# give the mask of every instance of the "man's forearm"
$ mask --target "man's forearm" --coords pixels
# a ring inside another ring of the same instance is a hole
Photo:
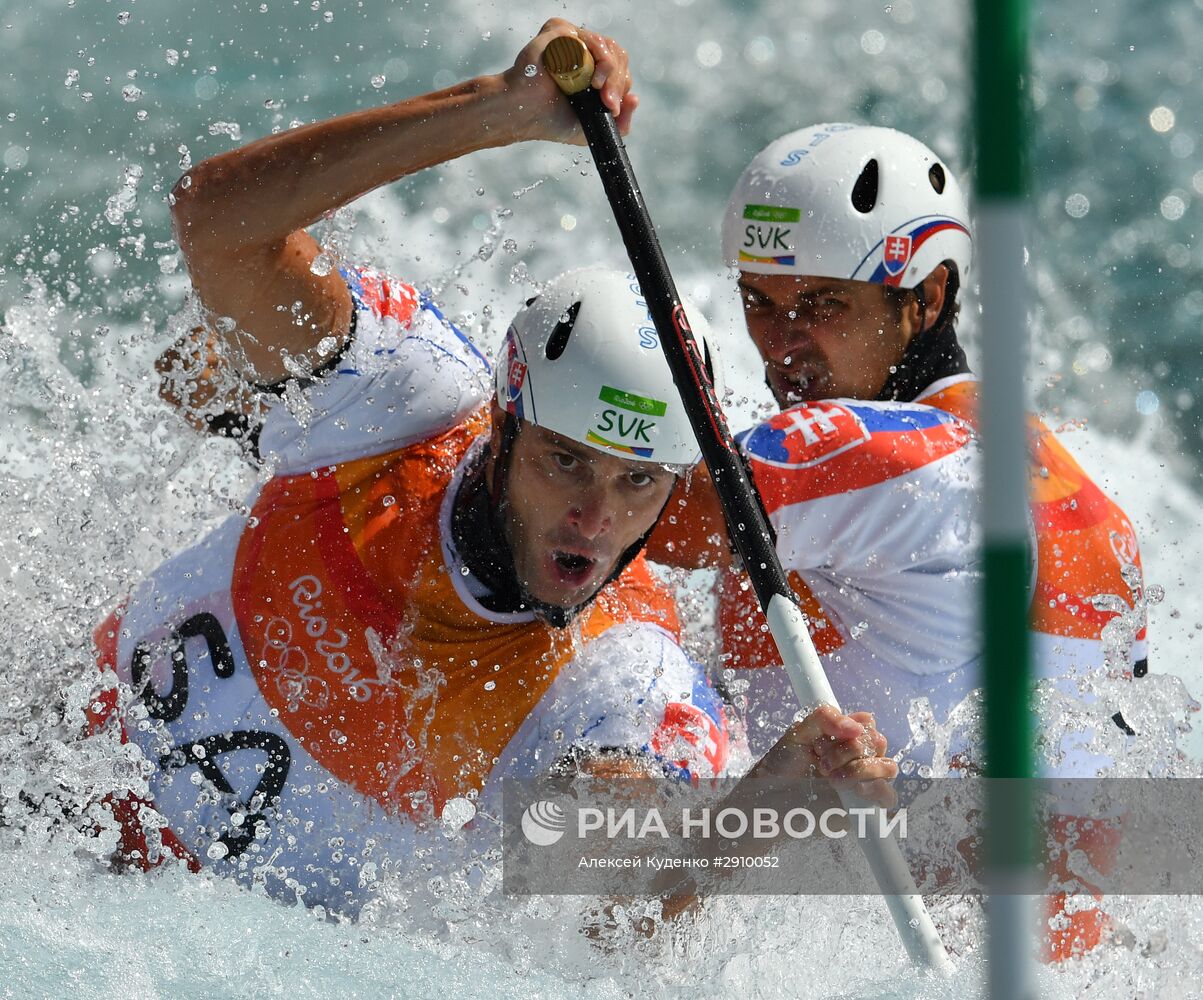
[[[500,76],[482,76],[445,90],[384,107],[352,113],[268,137],[203,161],[187,173],[174,189],[174,216],[181,245],[187,250],[203,249],[228,255],[281,242],[295,231],[311,225],[327,213],[377,187],[424,168],[482,148],[507,144],[521,138],[521,119],[516,119]]]
[[[594,80],[621,130],[627,128],[637,102],[629,92],[626,53],[612,41],[553,17],[518,54],[513,64],[501,74],[477,77],[450,88],[380,108],[352,113],[268,137],[201,162],[180,180],[173,192],[173,221],[195,290],[206,311],[229,322],[214,324],[213,336],[234,346],[237,366],[257,382],[274,382],[327,359],[342,346],[350,330],[353,305],[347,286],[336,271],[312,269],[321,248],[305,229],[327,213],[380,186],[417,171],[479,149],[533,139],[577,142],[580,134],[573,114],[549,75],[536,69],[546,44],[557,35],[576,34],[589,45],[597,69]]]

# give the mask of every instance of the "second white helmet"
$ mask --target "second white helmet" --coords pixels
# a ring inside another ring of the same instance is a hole
[[[723,226],[722,245],[727,264],[752,273],[810,275],[910,287],[921,281],[936,265],[951,259],[964,280],[971,264],[972,242],[967,204],[954,176],[923,143],[891,128],[824,123],[784,135],[758,154],[740,177],[729,202]]]
[[[497,402],[508,413],[617,457],[674,466],[692,466],[701,455],[636,277],[630,274],[596,267],[568,272],[554,279],[514,317],[501,349],[496,370]],[[699,310],[685,302],[701,356],[709,362],[713,379],[720,379],[712,332]],[[721,396],[721,386],[716,380],[716,393]]]

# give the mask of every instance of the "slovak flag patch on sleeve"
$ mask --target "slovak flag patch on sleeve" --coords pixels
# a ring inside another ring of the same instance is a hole
[[[871,435],[858,414],[850,407],[834,401],[821,401],[792,407],[758,426],[746,438],[745,449],[751,457],[772,466],[795,469],[809,468],[827,461],[870,440]]]
[[[727,723],[718,694],[700,676],[694,683],[690,701],[672,701],[666,706],[663,719],[653,735],[649,745],[652,752],[675,765],[691,781],[720,776],[729,761],[729,745]]]
[[[778,414],[753,429],[741,442],[751,462],[753,478],[770,512],[783,506],[869,487],[906,474],[963,448],[972,437],[972,429],[951,415],[928,405],[825,400],[797,406]]]

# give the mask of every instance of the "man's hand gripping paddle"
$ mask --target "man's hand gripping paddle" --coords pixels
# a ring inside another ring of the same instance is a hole
[[[808,633],[805,617],[799,608],[777,556],[769,524],[737,452],[679,298],[614,120],[591,85],[593,59],[582,41],[569,35],[554,38],[543,53],[543,65],[565,94],[577,114],[676,383],[724,509],[729,534],[747,570],[798,699],[803,707],[824,704],[839,707]],[[938,934],[911,877],[896,841],[891,838],[858,837],[910,958],[920,967],[947,970],[950,964]],[[844,808],[879,808],[850,790],[839,790]]]

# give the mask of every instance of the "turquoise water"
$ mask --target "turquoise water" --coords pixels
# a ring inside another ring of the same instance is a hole
[[[58,707],[62,690],[89,671],[88,632],[133,580],[241,504],[250,480],[228,443],[198,440],[159,403],[150,361],[170,342],[187,286],[170,234],[165,196],[184,164],[296,122],[408,96],[504,66],[546,15],[566,14],[627,43],[643,101],[628,148],[679,283],[726,333],[739,423],[765,402],[716,246],[718,214],[743,163],[774,135],[815,120],[853,118],[914,130],[964,173],[966,5],[958,0],[864,4],[654,0],[646,4],[535,5],[527,14],[460,0],[438,4],[294,0],[196,5],[165,0],[55,0],[0,8],[0,366],[5,382],[0,450],[0,572],[5,578],[0,655],[0,988],[6,995],[155,996],[627,995],[655,987],[668,995],[975,996],[980,975],[980,915],[972,907],[940,917],[963,959],[954,983],[925,985],[907,972],[881,906],[862,900],[721,900],[671,946],[600,952],[577,939],[571,914],[523,911],[445,893],[411,906],[400,886],[395,907],[370,926],[331,925],[202,878],[117,878],[100,871],[85,840],[51,827],[109,777],[102,755],[72,743]],[[1156,697],[1168,713],[1184,702],[1177,676],[1198,696],[1203,604],[1194,575],[1203,558],[1199,489],[1199,425],[1203,178],[1200,2],[1145,6],[1127,2],[1093,8],[1050,3],[1035,16],[1034,63],[1033,396],[1071,447],[1129,512],[1143,543],[1148,580],[1166,593],[1151,613]],[[581,152],[545,144],[485,152],[376,192],[323,230],[351,254],[435,287],[450,311],[488,347],[531,287],[572,263],[624,261],[596,176]],[[1199,974],[1200,907],[1190,899],[1116,901],[1134,941],[1060,973],[1046,973],[1042,993],[1053,996],[1184,996]],[[971,289],[963,326],[972,345],[976,316]]]

